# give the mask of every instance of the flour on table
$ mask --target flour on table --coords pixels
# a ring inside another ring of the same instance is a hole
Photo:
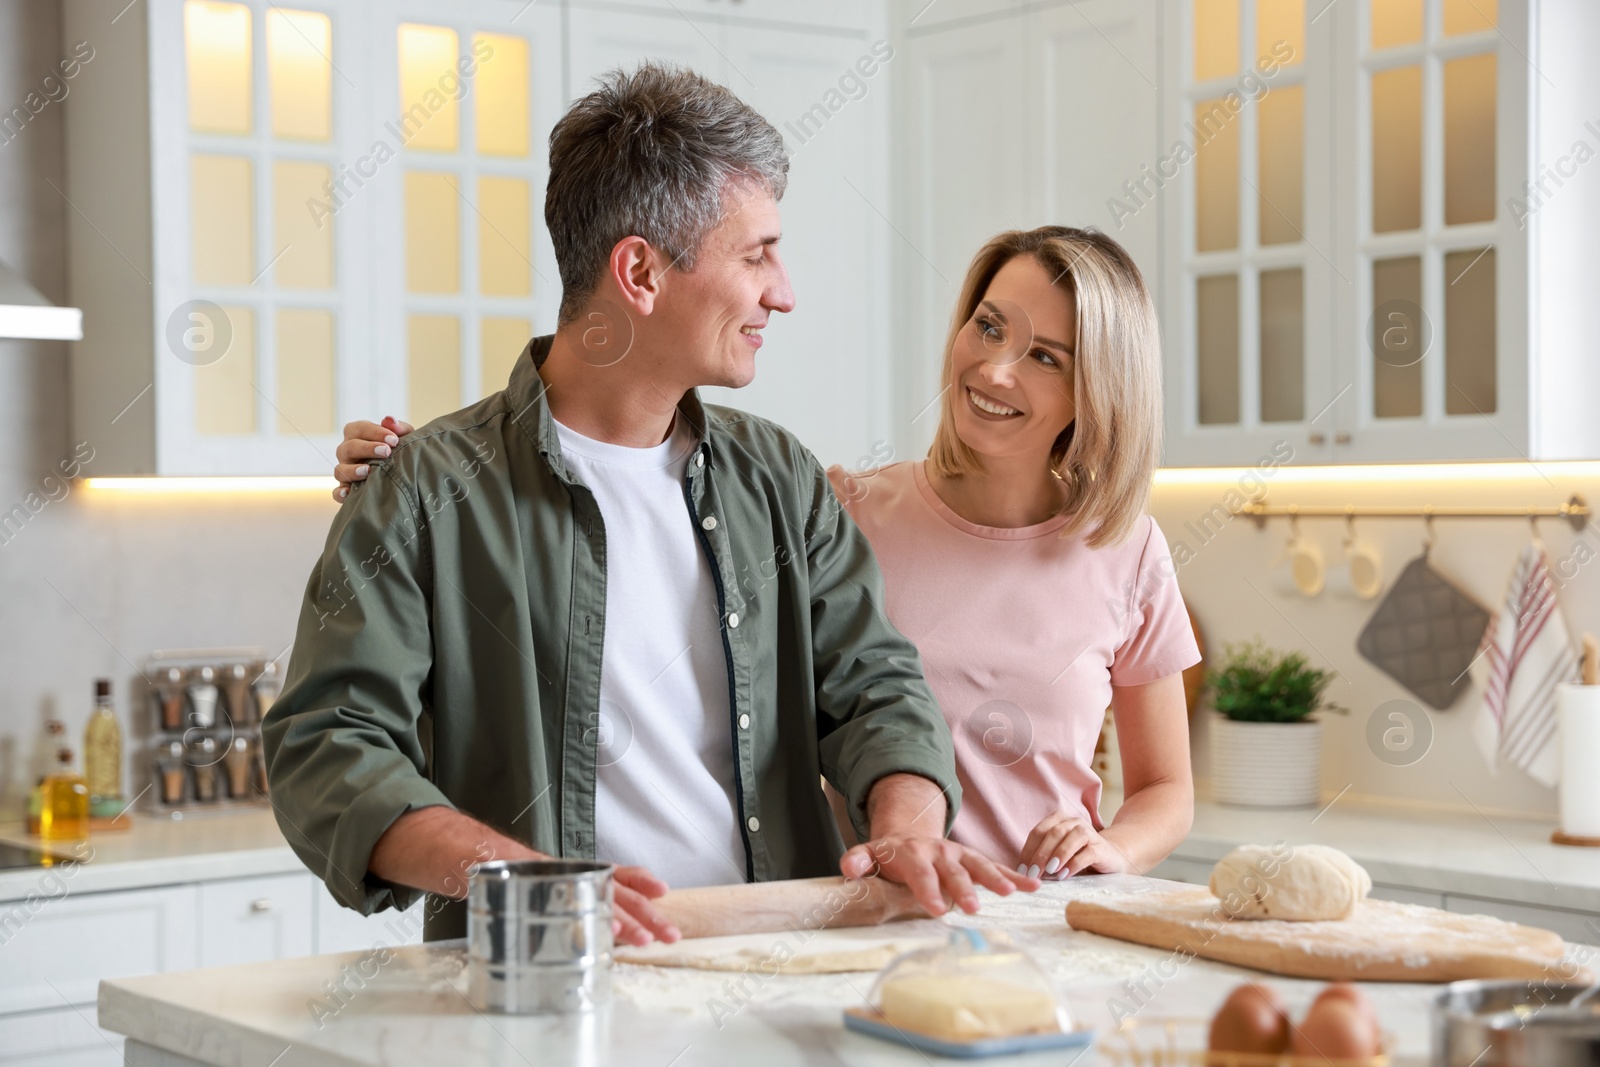
[[[1072,930],[1063,919],[1067,900],[1116,896],[1142,886],[1131,880],[1112,889],[1071,882],[1047,883],[1037,894],[1017,893],[1002,898],[981,889],[979,914],[888,923],[881,926],[695,939],[666,945],[615,948],[614,995],[644,1010],[718,1017],[746,1008],[839,1009],[866,1004],[877,974],[894,956],[866,955],[889,946],[912,948],[943,943],[953,926],[1004,930],[1038,962],[1062,992],[1139,977],[1162,952]],[[777,965],[780,943],[794,956],[789,965]],[[823,973],[819,963],[837,965],[833,973]],[[678,958],[687,950],[695,956],[692,962]],[[868,970],[845,970],[870,962]]]

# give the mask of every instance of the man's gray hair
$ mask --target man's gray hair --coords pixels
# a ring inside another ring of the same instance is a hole
[[[731,182],[763,187],[778,200],[786,187],[788,160],[782,136],[766,119],[726,88],[684,68],[648,62],[631,73],[616,69],[601,76],[599,88],[574,103],[552,130],[545,214],[563,287],[558,323],[571,323],[608,269],[611,251],[621,239],[637,235],[668,256],[679,270],[692,270],[702,241],[722,219],[725,187]]]

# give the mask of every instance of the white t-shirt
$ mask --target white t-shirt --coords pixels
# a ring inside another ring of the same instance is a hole
[[[745,882],[746,861],[733,792],[733,752],[728,675],[713,575],[695,531],[684,490],[687,463],[698,441],[680,417],[666,443],[646,449],[595,441],[557,422],[558,439],[567,465],[593,492],[605,526],[607,581],[599,718],[597,744],[595,831],[597,858],[619,865],[643,865],[673,888]]]

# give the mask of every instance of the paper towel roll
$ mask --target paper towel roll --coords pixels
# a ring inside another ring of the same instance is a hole
[[[1562,772],[1559,787],[1560,826],[1565,835],[1600,838],[1600,776],[1594,772],[1600,764],[1600,686],[1562,685],[1558,691]]]

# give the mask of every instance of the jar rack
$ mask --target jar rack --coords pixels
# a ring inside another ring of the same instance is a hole
[[[148,657],[143,674],[149,685],[145,705],[151,726],[139,764],[147,768],[151,781],[144,790],[146,811],[176,819],[199,812],[269,805],[259,723],[281,688],[281,667],[264,648],[234,648],[157,650]]]

